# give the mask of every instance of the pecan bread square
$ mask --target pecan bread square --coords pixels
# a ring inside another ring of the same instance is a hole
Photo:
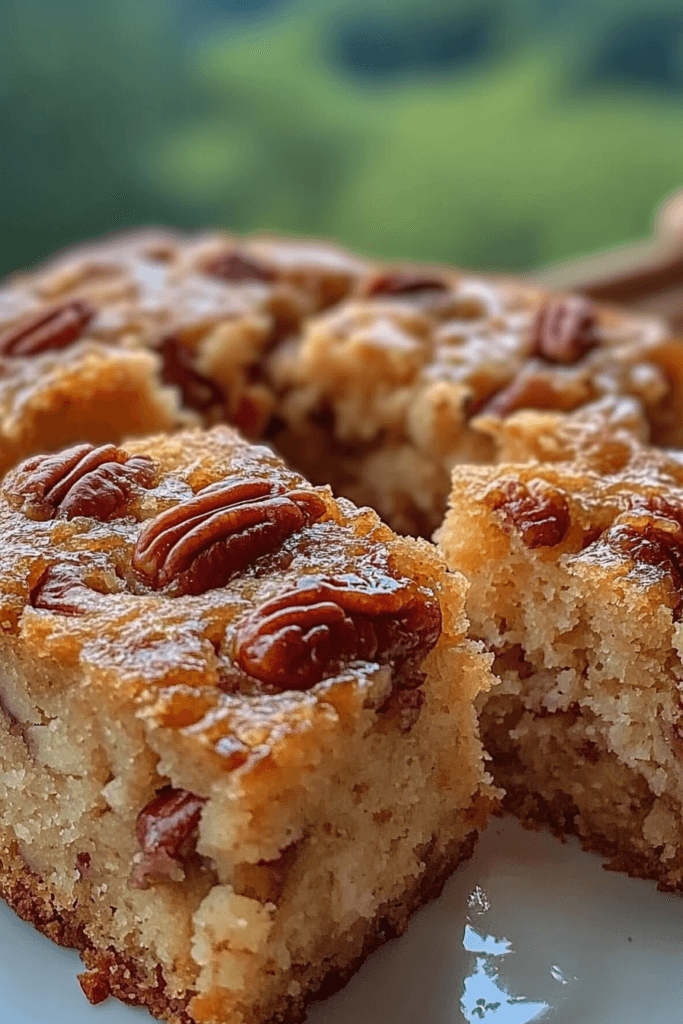
[[[206,425],[228,419],[253,436],[263,432],[273,413],[274,398],[259,369],[265,353],[282,338],[298,330],[304,317],[334,303],[350,291],[357,278],[369,273],[369,265],[333,246],[302,241],[255,238],[239,240],[217,232],[194,237],[158,230],[112,237],[70,250],[45,264],[9,279],[0,289],[0,473],[28,454],[55,449],[75,441],[113,441],[199,422]]]
[[[374,513],[310,485],[265,448],[249,444],[225,426],[97,448],[87,444],[26,461],[6,476],[0,498],[0,890],[12,907],[55,940],[78,947],[88,968],[81,985],[93,1003],[113,994],[175,1024],[298,1020],[308,998],[349,975],[375,945],[402,930],[411,911],[438,891],[449,872],[471,852],[495,794],[486,776],[473,701],[490,684],[489,657],[466,636],[463,577],[449,572],[431,544],[395,537]]]
[[[266,357],[266,375],[273,383],[281,426],[275,437],[279,449],[314,481],[325,481],[359,504],[371,504],[396,530],[429,536],[443,519],[454,464],[490,463],[496,459],[495,425],[521,409],[548,409],[563,414],[604,399],[630,396],[639,404],[647,429],[657,443],[683,443],[683,348],[662,322],[629,316],[573,296],[554,296],[520,282],[479,279],[461,273],[421,270],[380,274],[364,283],[365,294],[356,294],[330,310],[305,322],[302,337],[285,341]]]
[[[474,633],[494,655],[495,688],[479,699],[482,738],[492,758],[495,781],[506,789],[505,806],[528,824],[546,823],[559,833],[577,833],[584,845],[610,857],[610,866],[657,880],[662,888],[683,889],[683,456],[642,445],[626,421],[610,430],[590,416],[584,423],[565,424],[557,445],[568,459],[575,445],[575,459],[502,465],[496,468],[459,467],[454,471],[451,506],[437,539],[449,565],[471,578],[467,607]],[[550,450],[547,420],[538,416],[539,444]],[[528,439],[533,432],[530,414],[523,424]]]

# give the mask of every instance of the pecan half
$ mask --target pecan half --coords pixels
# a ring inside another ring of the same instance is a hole
[[[260,557],[278,548],[286,538],[319,519],[327,509],[323,499],[313,490],[287,490],[282,484],[236,478],[209,486],[190,499],[166,510],[145,525],[135,545],[132,558],[133,566],[157,589],[176,581],[178,591],[187,594],[198,594],[225,585],[231,577],[245,569]]]
[[[204,267],[206,273],[226,281],[237,282],[258,281],[267,283],[273,281],[276,275],[273,269],[255,258],[235,250],[231,250],[210,260]]]
[[[185,860],[192,851],[192,838],[197,828],[206,799],[186,790],[166,786],[139,812],[136,823],[136,837],[143,855],[142,859],[134,864],[129,883],[133,888],[147,888],[151,880],[176,877]]]
[[[154,486],[155,468],[152,460],[144,456],[130,457],[126,452],[112,444],[97,447],[87,442],[56,454],[32,457],[23,463],[7,477],[4,488],[9,500],[23,498],[27,509],[35,516],[46,519],[84,516],[104,521],[127,513],[134,496],[136,485],[146,488]]]
[[[36,355],[48,350],[65,348],[79,339],[97,312],[89,303],[81,300],[74,301],[54,307],[23,320],[18,324],[0,333],[0,355],[18,357],[24,357]]]
[[[518,533],[527,548],[553,547],[561,543],[570,527],[570,515],[566,498],[561,492],[542,481],[533,481],[528,485],[511,478],[498,481],[487,490],[484,499],[485,506],[502,513],[504,530]]]
[[[416,272],[388,272],[376,276],[370,279],[365,286],[363,292],[366,296],[389,295],[399,295],[430,291],[447,291],[449,287],[448,283],[438,276]]]
[[[423,679],[416,667],[437,641],[442,626],[439,603],[408,581],[385,581],[395,584],[391,589],[320,577],[303,579],[298,586],[263,604],[242,623],[236,632],[234,652],[236,662],[245,673],[276,690],[295,689],[303,690],[338,672],[342,665],[355,661],[393,662],[397,670],[395,683],[406,688],[419,686]]]
[[[549,300],[538,311],[532,329],[532,339],[534,352],[550,362],[569,364],[577,362],[592,348],[598,343],[597,330],[597,314],[594,306],[590,301],[579,296],[570,296]]]
[[[225,395],[219,386],[196,370],[192,356],[177,334],[171,334],[162,339],[156,347],[162,359],[161,380],[166,384],[178,387],[185,405],[199,412],[205,412],[212,407],[225,405]]]

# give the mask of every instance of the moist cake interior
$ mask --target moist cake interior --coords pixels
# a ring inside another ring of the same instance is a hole
[[[656,880],[663,889],[683,889],[683,768],[681,732],[683,553],[683,463],[679,455],[645,447],[626,430],[600,434],[600,423],[554,426],[551,437],[542,437],[549,420],[528,414],[514,428],[517,449],[525,430],[536,448],[554,446],[560,461],[456,470],[451,507],[437,538],[449,565],[465,573],[471,581],[467,602],[472,631],[494,654],[495,687],[479,701],[480,725],[496,782],[505,790],[504,806],[528,825],[550,825],[558,834],[577,833],[585,846],[607,855],[610,866]],[[562,456],[574,446],[574,458],[567,463]],[[575,448],[580,437],[588,446],[582,451]]]

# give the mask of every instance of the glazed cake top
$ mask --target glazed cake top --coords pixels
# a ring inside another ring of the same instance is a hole
[[[116,715],[128,708],[151,726],[174,731],[178,745],[218,769],[252,765],[252,749],[262,750],[270,737],[303,731],[317,721],[329,729],[373,706],[381,711],[388,728],[409,729],[419,711],[420,664],[442,635],[462,634],[462,581],[449,579],[436,552],[424,543],[396,538],[372,512],[332,498],[328,488],[313,488],[265,448],[247,444],[233,430],[224,427],[136,441],[121,448],[81,445],[53,456],[32,457],[5,477],[0,504],[0,612],[6,657],[25,672],[28,686],[54,694],[75,688]],[[441,612],[437,591],[450,587],[454,608]]]

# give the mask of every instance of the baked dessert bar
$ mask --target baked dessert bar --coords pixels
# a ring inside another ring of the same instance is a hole
[[[609,397],[630,396],[640,401],[649,432],[657,443],[682,443],[683,349],[662,322],[635,318],[577,297],[553,295],[519,282],[483,280],[444,271],[427,271],[384,273],[364,282],[365,295],[355,295],[326,312],[305,322],[302,337],[284,342],[267,357],[268,374],[280,396],[278,414],[284,425],[275,436],[278,447],[314,481],[326,481],[359,504],[370,504],[397,530],[429,536],[443,518],[454,464],[494,462],[496,449],[488,427],[521,409],[547,409],[565,413]]]
[[[683,348],[661,321],[638,318],[518,282],[476,278],[440,268],[379,266],[327,244],[212,234],[193,237],[159,231],[95,242],[9,281],[0,293],[0,472],[27,455],[79,441],[103,442],[200,423],[231,422],[252,439],[267,440],[310,480],[330,485],[357,504],[372,505],[395,530],[429,537],[444,515],[453,464],[492,462],[497,454],[490,426],[525,408],[568,412],[606,398],[633,397],[641,406],[646,430],[657,443],[683,444]],[[114,367],[126,367],[125,399],[117,403],[106,398]]]
[[[661,888],[683,890],[683,456],[643,445],[628,426],[601,425],[596,415],[563,427],[557,444],[564,460],[455,469],[450,508],[437,540],[449,564],[472,580],[466,604],[473,632],[495,655],[496,686],[479,703],[482,737],[491,756],[495,781],[506,789],[505,806],[528,824],[548,824],[560,834],[576,832],[585,846],[609,856],[611,867],[657,880]],[[547,417],[537,414],[539,443],[549,448]],[[524,427],[530,438],[534,414],[526,413]]]
[[[55,455],[32,457],[6,475],[0,499],[0,891],[9,904],[53,939],[79,948],[88,968],[81,985],[94,1003],[112,993],[174,1024],[297,1021],[311,995],[344,979],[374,946],[403,929],[409,912],[437,891],[458,862],[469,855],[494,797],[484,766],[473,701],[490,683],[489,658],[466,634],[464,578],[448,571],[433,545],[393,535],[374,513],[312,486],[265,448],[249,444],[226,426],[111,445],[79,445]]]
[[[273,411],[273,398],[259,370],[264,353],[282,337],[298,329],[304,317],[333,303],[349,291],[357,277],[368,272],[369,265],[333,246],[301,241],[254,238],[240,241],[219,233],[193,237],[157,230],[112,237],[71,250],[31,271],[11,278],[0,290],[0,473],[27,454],[56,449],[73,441],[110,441],[200,422],[208,424],[228,419],[253,436],[262,432]]]

